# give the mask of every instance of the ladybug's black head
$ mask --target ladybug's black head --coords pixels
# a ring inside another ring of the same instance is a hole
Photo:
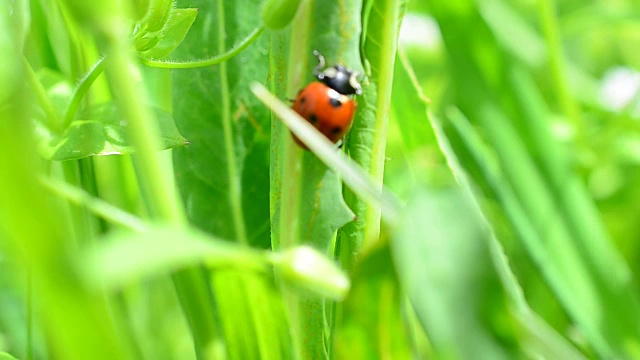
[[[362,94],[362,88],[357,78],[359,73],[353,72],[341,65],[334,65],[323,70],[325,63],[324,57],[316,50],[313,51],[314,55],[318,58],[319,62],[318,66],[314,70],[314,74],[318,79],[321,82],[338,92],[344,95]]]

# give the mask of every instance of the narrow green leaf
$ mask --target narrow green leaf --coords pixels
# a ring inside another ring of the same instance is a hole
[[[198,9],[191,8],[187,9],[173,9],[167,23],[158,35],[160,38],[159,42],[149,50],[142,52],[142,57],[149,59],[155,59],[164,57],[168,55],[176,49],[181,44],[196,18],[198,14]]]
[[[335,145],[307,121],[287,105],[271,94],[261,85],[254,83],[251,88],[255,95],[269,107],[273,112],[290,130],[301,141],[331,170],[342,177],[342,181],[355,193],[365,201],[371,203],[379,204],[384,210],[383,215],[389,223],[393,223],[397,216],[399,205],[393,195],[378,187],[371,178],[362,168],[345,154],[336,150]]]
[[[520,60],[535,68],[541,66],[544,62],[548,54],[542,39],[528,26],[527,22],[523,21],[513,7],[504,0],[490,0],[478,4],[480,13],[483,17],[495,36],[501,47],[510,52]],[[504,30],[509,28],[509,32]],[[527,43],[527,47],[522,45]]]
[[[392,243],[395,262],[403,286],[406,290],[420,320],[428,334],[438,358],[453,359],[475,358],[490,359],[508,359],[514,356],[502,343],[514,342],[513,338],[497,339],[498,330],[494,328],[496,324],[487,323],[486,318],[492,316],[504,316],[506,305],[503,292],[491,265],[488,251],[478,219],[456,187],[438,191],[421,191],[414,194],[408,204],[402,226],[397,229]]]
[[[480,15],[474,1],[454,5],[437,1],[431,9],[439,24],[452,61],[456,101],[465,117],[474,125],[482,127],[483,133],[495,153],[506,182],[512,189],[521,212],[510,210],[505,213],[522,240],[522,244],[559,301],[597,354],[603,357],[632,357],[637,353],[638,343],[632,339],[640,337],[640,326],[632,320],[639,316],[638,292],[624,264],[607,238],[590,198],[585,193],[574,164],[567,162],[562,148],[552,136],[549,127],[549,116],[526,73],[521,71],[521,65],[506,53]],[[561,69],[562,55],[551,2],[545,1],[539,3],[547,32],[551,65],[556,81],[552,92],[560,95],[563,111],[575,121],[576,111],[573,99],[569,99]],[[501,197],[501,190],[487,186],[490,195]],[[487,184],[487,175],[480,175],[475,177],[480,184]],[[460,16],[460,6],[466,6],[465,16]],[[503,197],[501,203],[506,209],[507,205]],[[458,35],[469,34],[463,39]]]
[[[576,359],[583,358],[581,354],[565,339],[534,313],[527,303],[522,289],[510,267],[509,260],[501,244],[496,237],[494,227],[487,219],[481,207],[483,199],[477,191],[470,178],[463,168],[437,118],[427,114],[426,108],[427,102],[422,94],[422,90],[406,57],[401,55],[397,72],[401,78],[408,76],[408,81],[405,85],[406,89],[413,89],[418,95],[414,102],[401,102],[414,105],[402,111],[408,113],[412,111],[417,114],[422,113],[423,121],[428,119],[432,127],[430,134],[435,134],[441,153],[446,157],[448,165],[447,171],[453,175],[467,199],[481,223],[488,245],[488,249],[495,269],[496,277],[500,278],[504,292],[504,300],[508,305],[508,310],[521,329],[518,331],[520,348],[532,357],[543,356],[547,358]],[[449,118],[460,131],[472,154],[478,158],[480,165],[487,173],[488,181],[493,184],[500,183],[499,188],[506,191],[505,183],[501,182],[493,155],[483,146],[479,136],[468,126],[462,127],[457,115]],[[431,136],[426,136],[423,128],[422,141],[409,135],[414,145],[423,145],[431,143]],[[507,211],[514,211],[513,202],[507,202],[503,205]]]
[[[102,284],[108,287],[120,287],[138,280],[145,276],[167,274],[185,268],[201,264],[214,268],[221,267],[236,268],[252,271],[263,271],[268,262],[267,253],[261,253],[224,240],[212,237],[195,229],[156,226],[139,233],[120,233],[111,235],[101,241],[101,245],[91,249],[88,255],[83,257],[82,264],[90,284]]]
[[[78,159],[90,156],[96,156],[118,154],[129,154],[135,152],[134,145],[130,137],[126,118],[115,103],[104,103],[87,109],[80,117],[91,120],[74,120],[68,129],[60,136],[54,136],[48,133],[43,128],[39,133],[41,150],[46,158],[53,160],[69,160]],[[188,144],[187,140],[178,132],[171,114],[157,108],[152,108],[157,120],[158,128],[161,135],[160,140],[161,149],[165,149]]]

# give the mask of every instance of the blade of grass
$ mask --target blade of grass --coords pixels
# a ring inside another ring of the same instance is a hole
[[[379,188],[374,179],[367,174],[358,164],[343,153],[336,150],[333,144],[316,129],[296,113],[292,109],[270,93],[261,84],[255,83],[251,86],[253,93],[264,102],[287,126],[313,152],[329,167],[341,175],[345,183],[349,186],[351,190],[367,202],[382,207],[384,219],[392,225],[397,222],[400,206],[397,201],[392,195]]]
[[[519,321],[525,336],[523,342],[531,342],[533,347],[528,350],[538,354],[545,354],[551,358],[576,359],[584,358],[581,354],[562,337],[532,311],[527,303],[522,290],[513,272],[508,264],[508,259],[490,223],[485,216],[481,215],[484,223],[490,233],[490,249],[496,268],[509,297],[514,315]],[[506,213],[516,225],[532,256],[539,261],[544,261],[544,250],[542,242],[508,184],[502,177],[495,157],[483,143],[476,131],[470,126],[460,111],[452,110],[448,114],[448,118],[462,137],[464,142],[475,156],[486,178],[500,199]],[[482,207],[478,200],[479,196],[472,186],[472,182],[457,159],[455,154],[439,122],[432,117],[432,122],[436,130],[439,142],[459,183],[468,195],[478,213],[483,214]]]
[[[496,274],[500,278],[509,310],[522,329],[521,342],[523,349],[536,356],[542,355],[550,358],[579,359],[584,358],[577,350],[532,311],[527,303],[522,290],[514,274],[509,265],[508,259],[501,244],[498,240],[492,225],[485,216],[480,202],[481,196],[476,190],[471,179],[462,166],[455,153],[452,146],[443,129],[441,122],[427,111],[428,102],[421,88],[408,60],[405,56],[400,56],[400,68],[407,73],[409,84],[417,93],[416,97],[422,102],[422,106],[404,110],[424,114],[431,125],[441,151],[446,157],[449,168],[460,186],[472,212],[476,214],[480,227],[485,234],[488,248],[488,253],[492,259]],[[463,115],[458,111],[449,111],[449,117],[450,121],[462,136],[464,142],[470,148],[470,152],[476,159],[489,182],[499,194],[504,195],[503,200],[508,206],[506,211],[511,214],[522,214],[508,186],[500,177],[499,170],[495,157],[482,142],[476,131],[463,119]],[[406,133],[411,137],[420,136],[426,144],[431,138],[422,132],[418,134]],[[522,216],[517,219],[527,226],[526,217]],[[530,230],[527,234],[535,236]],[[528,229],[532,230],[529,224]]]
[[[531,115],[528,109],[520,105],[515,95],[518,90],[512,85],[511,72],[519,65],[503,51],[480,16],[474,2],[467,1],[468,10],[462,18],[456,8],[442,2],[433,3],[433,12],[441,26],[442,33],[454,67],[453,71],[458,104],[461,110],[473,123],[481,126],[495,151],[506,178],[538,235],[544,255],[538,265],[542,274],[565,309],[600,356],[629,356],[635,352],[635,345],[628,340],[637,338],[640,327],[628,320],[636,317],[638,311],[633,288],[621,288],[600,275],[597,266],[598,260],[594,260],[587,249],[591,244],[577,232],[573,231],[567,212],[572,211],[555,194],[548,174],[538,168],[535,159],[537,149],[531,145],[529,125],[524,123]],[[463,33],[468,35],[463,42],[458,35]],[[534,121],[548,121],[545,117]],[[625,310],[611,312],[612,308]],[[538,255],[530,254],[533,259]]]

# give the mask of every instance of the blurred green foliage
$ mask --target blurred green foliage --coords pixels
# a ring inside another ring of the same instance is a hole
[[[640,358],[639,216],[640,110],[640,4],[631,0],[494,0],[198,1],[138,0],[134,1],[12,0],[0,6],[0,75],[0,242],[0,359],[392,359]],[[285,103],[312,79],[313,49],[323,53],[329,64],[340,63],[360,73],[364,90],[352,128],[339,151],[349,156],[392,201],[378,204],[341,180],[345,175],[297,146],[283,123],[249,89],[251,82],[261,83]]]

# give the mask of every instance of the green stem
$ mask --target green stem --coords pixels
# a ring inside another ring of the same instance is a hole
[[[128,44],[122,38],[113,43],[110,51],[106,70],[113,87],[119,90],[119,103],[128,121],[129,132],[137,151],[134,158],[140,174],[140,184],[145,190],[153,217],[174,225],[185,226],[187,222],[184,210],[180,202],[171,181],[173,173],[168,163],[162,162],[157,153],[159,146],[159,132],[151,113],[139,100],[146,97],[140,84],[131,80],[136,78],[136,67],[130,56]],[[205,359],[207,348],[217,339],[216,321],[213,311],[213,303],[207,285],[207,273],[201,268],[190,268],[172,274],[174,286],[193,335],[195,352],[198,359]]]
[[[353,125],[347,144],[347,150],[350,156],[370,174],[376,185],[378,192],[382,190],[389,113],[390,109],[394,62],[396,54],[398,30],[403,2],[399,0],[366,1],[363,7],[363,16],[366,20],[367,27],[374,30],[363,29],[364,34],[363,56],[370,65],[369,83],[362,96],[358,100],[361,108]],[[345,200],[350,208],[355,212],[357,219],[343,227],[339,234],[339,248],[341,262],[347,271],[352,272],[359,253],[365,248],[376,242],[379,236],[381,215],[381,207],[378,203],[368,204],[353,191],[345,191]]]
[[[108,60],[107,69],[108,74],[115,88],[119,89],[119,103],[128,121],[129,131],[136,149],[136,165],[140,167],[141,181],[141,186],[145,188],[149,196],[150,207],[156,212],[154,216],[170,223],[181,225],[186,223],[184,211],[177,197],[169,179],[171,173],[166,164],[160,161],[157,152],[160,148],[158,140],[160,136],[157,126],[149,110],[141,103],[140,99],[144,99],[143,90],[137,82],[131,80],[137,77],[135,66],[131,60],[125,46],[117,44],[121,46],[115,46]]]
[[[369,44],[365,44],[365,52],[368,59],[373,53],[378,70],[377,79],[378,92],[376,102],[373,145],[371,151],[371,157],[369,171],[374,180],[378,182],[381,189],[383,181],[388,121],[390,109],[394,63],[397,49],[398,23],[401,19],[399,12],[402,2],[395,0],[386,0],[380,5],[373,4],[374,9],[379,6],[381,12],[385,14],[382,24],[382,30],[377,34],[381,34],[381,38],[367,38]],[[368,204],[365,213],[364,243],[367,244],[378,239],[380,229],[381,209],[379,205]],[[373,10],[371,16],[375,16]]]
[[[227,69],[227,62],[221,62],[220,67],[221,98],[220,102],[222,114],[222,121],[224,136],[226,161],[228,165],[229,189],[229,200],[231,207],[236,237],[238,242],[246,245],[248,241],[247,238],[242,207],[241,178],[236,165],[236,155],[235,151],[230,106],[231,106]],[[225,23],[224,2],[221,0],[218,3],[218,44],[220,53],[224,51]]]
[[[230,59],[238,54],[256,40],[260,34],[264,31],[264,27],[260,26],[253,31],[244,39],[226,52],[224,52],[224,42],[221,42],[220,49],[221,54],[202,60],[179,62],[181,61],[165,60],[160,60],[142,59],[141,64],[152,67],[172,69],[185,69],[206,67],[218,64],[224,64],[225,61]],[[224,14],[219,16],[224,17]]]
[[[101,57],[94,65],[85,76],[80,81],[72,96],[72,98],[65,113],[63,127],[65,130],[71,123],[75,116],[80,103],[84,96],[98,76],[104,71],[104,57]]]
[[[61,125],[60,120],[51,101],[48,96],[46,91],[39,80],[33,69],[25,57],[22,57],[23,62],[28,81],[34,91],[39,104],[42,106],[46,116],[46,126],[51,130],[59,134],[64,129]]]

